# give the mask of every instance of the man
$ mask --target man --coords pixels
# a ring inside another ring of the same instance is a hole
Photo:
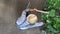
[[[19,29],[25,30],[25,29],[29,29],[29,28],[38,27],[43,25],[43,22],[34,22],[33,25],[30,24],[32,23],[32,20],[31,20],[27,18],[29,16],[29,12],[33,13],[32,12],[35,12],[37,9],[27,9],[22,12],[21,16],[17,19],[16,24],[17,24],[17,26]],[[26,20],[28,19],[29,21]],[[29,21],[31,22],[29,23]],[[32,15],[31,15],[32,16]],[[36,15],[35,16],[36,16]],[[34,17],[33,17],[34,18]],[[35,20],[35,19],[34,19]]]

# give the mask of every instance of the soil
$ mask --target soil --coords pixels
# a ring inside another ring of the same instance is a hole
[[[24,30],[24,31],[20,30],[16,26],[15,22],[16,22],[17,18],[21,15],[22,12],[26,7],[28,2],[27,0],[0,0],[0,34],[42,34],[42,32],[40,31],[40,28],[32,28],[32,29]],[[30,0],[32,4],[32,7],[31,8],[43,9],[43,7],[45,2],[44,2],[45,0],[40,0],[39,2],[38,0]],[[42,1],[44,1],[42,2]],[[39,14],[39,13],[38,13]],[[40,15],[39,16],[40,16]]]

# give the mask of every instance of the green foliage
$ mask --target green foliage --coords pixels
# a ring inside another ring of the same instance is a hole
[[[51,10],[50,12],[49,10],[49,14],[43,14],[42,16],[42,20],[44,20],[46,22],[45,27],[48,28],[49,31],[53,33],[57,33],[60,32],[60,31],[57,30],[59,30],[58,27],[60,27],[60,16],[59,18],[56,14],[55,16],[55,10]]]
[[[60,0],[47,0],[47,3],[45,5],[44,11],[45,10],[50,13],[46,14],[42,14],[42,19],[45,23],[45,27],[47,28],[50,33],[51,34],[60,34],[60,16],[56,15],[56,11],[57,13],[56,9],[59,9],[60,11]]]
[[[46,0],[45,10],[57,9],[60,9],[60,0]]]

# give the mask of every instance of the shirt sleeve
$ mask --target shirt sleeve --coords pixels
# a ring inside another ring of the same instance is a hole
[[[17,24],[18,25],[22,24],[26,19],[26,15],[29,10],[30,9],[25,9],[24,11],[23,9],[21,16],[18,18],[16,22]]]

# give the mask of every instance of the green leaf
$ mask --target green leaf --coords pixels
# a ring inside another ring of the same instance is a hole
[[[60,18],[56,17],[54,19],[56,23],[60,23]]]
[[[57,24],[54,24],[53,27],[56,28],[57,28]]]
[[[50,20],[46,20],[46,21],[49,25],[51,22]]]
[[[54,3],[54,7],[58,9],[60,8],[60,0],[58,0]]]
[[[59,32],[57,31],[50,25],[47,26],[47,27],[49,30],[50,31],[54,33],[55,33]]]
[[[48,16],[46,15],[48,14],[43,14],[42,16],[42,20],[46,20]]]
[[[51,17],[54,17],[55,15],[55,10],[52,9],[49,13],[50,18]]]

